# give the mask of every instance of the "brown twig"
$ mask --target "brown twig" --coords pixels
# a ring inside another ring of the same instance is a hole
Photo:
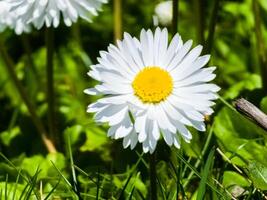
[[[260,110],[254,105],[245,99],[244,98],[240,98],[234,102],[234,105],[237,111],[248,118],[266,131],[267,131],[267,115]]]

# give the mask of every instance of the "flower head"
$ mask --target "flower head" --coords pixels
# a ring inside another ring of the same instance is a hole
[[[159,22],[161,24],[167,26],[165,25],[170,25],[172,21],[172,1],[164,1],[156,5],[155,10],[155,16]]]
[[[125,149],[130,146],[132,150],[136,146],[137,142],[142,143],[143,151],[152,153],[155,149],[158,141],[162,135],[167,144],[180,148],[181,138],[188,142],[193,138],[187,127],[190,126],[195,128],[200,131],[205,131],[204,116],[209,115],[214,111],[210,108],[217,97],[216,93],[220,88],[214,84],[206,83],[216,78],[214,73],[215,67],[203,68],[208,62],[211,56],[207,55],[201,56],[202,46],[197,46],[191,50],[192,41],[183,42],[180,36],[176,34],[168,46],[168,33],[166,28],[162,30],[157,28],[154,35],[151,30],[141,30],[140,40],[125,33],[123,41],[118,41],[118,46],[110,45],[107,51],[101,51],[98,60],[98,64],[91,66],[92,70],[87,74],[101,83],[93,88],[87,89],[84,92],[91,95],[105,95],[96,102],[89,105],[87,111],[95,113],[95,121],[102,123],[108,123],[110,127],[108,131],[108,136],[116,139],[123,138],[123,145]]]
[[[6,1],[0,1],[0,32],[4,31],[7,27],[12,28],[10,29],[15,29],[15,31],[17,34],[21,34],[23,32],[29,32],[30,30],[30,26],[26,24],[25,23],[24,25],[20,19],[17,19],[17,17],[14,13],[10,11],[11,9],[11,4]]]
[[[100,8],[102,4],[107,2],[107,0],[7,0],[11,7],[9,11],[16,16],[16,20],[21,21],[22,25],[27,25],[32,24],[38,29],[42,28],[43,26],[50,27],[52,26],[56,28],[60,23],[60,17],[62,14],[64,22],[67,26],[71,26],[72,23],[78,21],[76,20],[80,17],[88,21],[91,21],[91,17],[98,14],[96,13]]]

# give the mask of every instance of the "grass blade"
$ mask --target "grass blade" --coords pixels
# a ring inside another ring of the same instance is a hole
[[[56,184],[48,194],[43,200],[48,200],[48,199],[53,193],[58,186],[61,180],[61,176]]]
[[[12,200],[15,200],[16,193],[19,179],[20,177],[21,170],[20,170],[16,179],[14,190]]]
[[[124,192],[126,189],[126,188],[128,185],[133,175],[134,170],[129,176],[121,192],[120,191],[120,195],[118,199],[121,200],[125,199],[124,198],[123,195],[124,197]]]
[[[195,168],[189,163],[178,153],[177,154],[178,158],[186,165],[200,178],[202,178],[201,176]],[[218,190],[213,184],[208,181],[209,182],[206,182],[208,186],[218,193],[223,199],[227,199],[225,195]]]
[[[205,194],[206,190],[206,185],[208,180],[208,176],[212,167],[213,163],[213,158],[215,150],[214,147],[210,152],[205,165],[204,168],[204,169],[201,175],[202,175],[202,180],[201,178],[200,184],[198,189],[197,200],[201,200],[204,199]]]

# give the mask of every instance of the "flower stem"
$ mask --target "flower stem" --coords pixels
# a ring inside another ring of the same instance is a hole
[[[178,29],[178,15],[179,11],[178,13],[179,9],[179,0],[173,0],[172,3],[172,10],[173,8],[172,13],[173,13],[172,22],[172,34],[175,35],[177,33]]]
[[[21,37],[23,47],[27,57],[28,64],[31,69],[34,73],[35,76],[39,76],[38,75],[37,70],[35,65],[34,64],[32,56],[32,51],[29,43],[29,39],[27,35],[26,34],[22,34]],[[39,77],[37,77],[37,79],[38,80],[40,80]]]
[[[217,21],[220,5],[220,0],[214,0],[213,5],[211,16],[209,24],[208,37],[205,43],[204,53],[206,54],[210,54],[211,51],[213,46],[214,35]]]
[[[259,5],[257,0],[253,0],[253,8],[255,25],[256,43],[258,51],[258,57],[260,66],[261,74],[263,89],[265,92],[266,94],[267,90],[267,76],[266,78],[267,70],[267,63],[266,50],[264,44],[265,43],[263,37],[261,27],[261,21],[260,10]]]
[[[114,8],[114,41],[117,42],[115,41],[122,38],[122,13],[121,6],[122,8],[121,1],[122,0],[114,0],[114,6],[113,4]]]
[[[36,112],[36,110],[34,106],[30,100],[24,88],[18,78],[16,74],[13,62],[9,56],[1,39],[0,40],[0,53],[2,56],[5,63],[6,68],[12,80],[27,108],[29,112],[33,122],[37,129],[37,130],[41,137],[42,141],[44,144],[49,153],[55,153],[56,149],[54,145],[51,140],[47,137],[47,133],[41,121]]]
[[[197,39],[198,43],[202,44],[203,46],[204,42],[204,19],[203,15],[205,6],[204,5],[203,1],[201,0],[194,0],[195,12],[195,16],[194,14],[196,22]]]
[[[54,71],[53,73],[54,68],[53,64],[54,44],[54,31],[52,27],[50,27],[46,29],[46,49],[47,47],[46,64],[47,92],[48,112],[48,119],[49,133],[51,137],[55,137],[55,114],[54,95]]]
[[[150,154],[150,167],[149,165],[150,173],[150,199],[153,200],[157,200],[157,183],[156,178],[157,180],[156,169],[156,152],[152,153],[154,154]]]

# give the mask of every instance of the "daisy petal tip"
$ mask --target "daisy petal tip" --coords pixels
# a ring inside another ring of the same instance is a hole
[[[89,89],[85,89],[83,92],[88,95],[97,95],[98,93],[98,91],[94,88],[87,88]]]

